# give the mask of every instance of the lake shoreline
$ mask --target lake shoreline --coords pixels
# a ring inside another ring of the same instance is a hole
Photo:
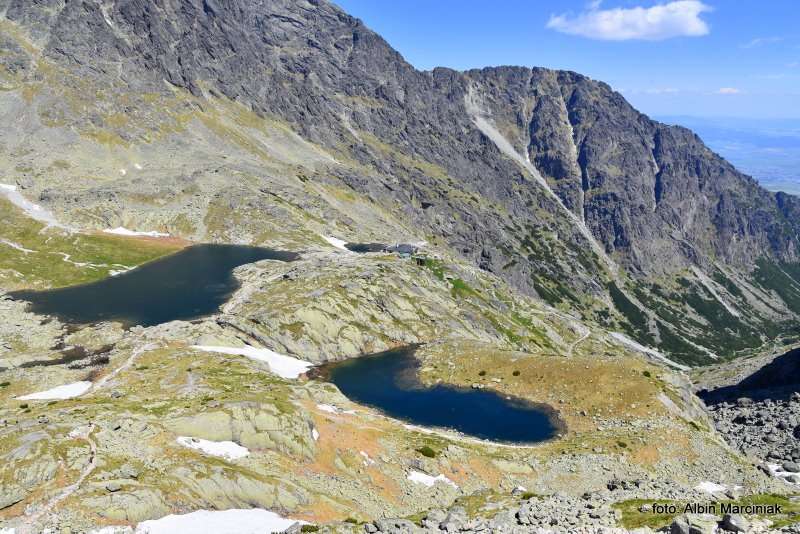
[[[214,315],[242,286],[232,272],[240,266],[265,260],[291,262],[301,258],[299,253],[258,247],[220,244],[197,244],[180,249],[176,252],[147,262],[128,271],[96,281],[40,291],[24,290],[9,292],[5,296],[13,300],[27,303],[26,311],[55,318],[66,324],[85,326],[107,322],[120,322],[126,330],[135,326],[153,326],[174,320],[195,320]]]
[[[519,397],[507,395],[492,389],[476,389],[457,384],[441,383],[430,386],[423,383],[419,378],[420,360],[413,354],[424,344],[413,344],[373,354],[365,354],[355,358],[326,362],[311,369],[306,375],[309,379],[328,382],[338,386],[343,395],[353,402],[376,411],[383,417],[397,421],[408,428],[427,433],[441,434],[447,437],[461,437],[477,443],[509,447],[530,447],[539,446],[561,438],[566,434],[568,429],[566,423],[557,410],[551,405]],[[543,415],[552,430],[546,437],[525,441],[494,439],[484,436],[479,436],[452,426],[421,424],[407,417],[398,416],[375,404],[353,398],[336,383],[335,373],[344,367],[353,365],[362,359],[385,357],[391,353],[399,354],[399,358],[409,358],[410,365],[402,369],[394,377],[396,383],[403,383],[398,389],[403,389],[410,393],[417,391],[421,393],[430,392],[437,388],[443,388],[455,394],[468,396],[477,394],[490,395],[501,401],[511,409],[519,409]]]

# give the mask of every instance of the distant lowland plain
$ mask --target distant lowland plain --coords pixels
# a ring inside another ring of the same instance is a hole
[[[800,194],[800,119],[758,119],[736,118],[711,118],[687,116],[662,116],[657,118],[665,123],[683,126],[695,131],[710,148],[731,162],[739,169],[755,178],[761,185],[772,191],[781,191],[792,194]]]

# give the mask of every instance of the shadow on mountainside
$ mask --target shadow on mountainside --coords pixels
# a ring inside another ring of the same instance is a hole
[[[796,348],[776,358],[769,363],[741,381],[737,384],[723,387],[711,391],[705,390],[701,391],[697,394],[708,404],[715,404],[736,399],[742,397],[747,397],[757,400],[769,398],[775,400],[787,400],[793,392],[800,391],[800,348]]]

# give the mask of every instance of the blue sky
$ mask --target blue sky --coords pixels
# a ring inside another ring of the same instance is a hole
[[[411,63],[421,70],[441,66],[463,69],[504,64],[546,67],[573,70],[609,83],[642,111],[655,116],[674,115],[746,117],[751,118],[800,118],[800,0],[608,0],[598,1],[573,0],[333,0],[379,33]]]

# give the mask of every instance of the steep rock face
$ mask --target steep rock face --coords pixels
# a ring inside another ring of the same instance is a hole
[[[730,197],[719,198],[721,191],[746,188],[747,179],[706,149],[692,133],[654,123],[630,107],[621,96],[603,84],[573,73],[521,68],[488,69],[462,74],[441,69],[434,73],[417,72],[382,40],[356,20],[326,2],[183,1],[65,2],[54,0],[33,4],[19,0],[8,0],[4,9],[7,19],[27,25],[45,45],[45,54],[120,77],[137,89],[158,87],[162,79],[201,95],[203,87],[290,119],[315,140],[333,141],[336,134],[345,135],[341,117],[349,109],[335,96],[373,98],[382,104],[368,114],[354,112],[353,123],[405,150],[417,152],[425,159],[437,160],[429,132],[460,134],[453,125],[470,130],[462,99],[466,86],[476,81],[485,91],[502,93],[494,103],[496,120],[521,129],[519,137],[537,167],[559,185],[556,189],[565,204],[577,213],[586,212],[591,227],[609,249],[630,249],[634,219],[662,205],[696,193],[709,195],[714,205],[699,211],[718,210],[720,231],[743,232],[736,223],[737,202]],[[773,212],[775,203],[767,192],[750,202]],[[437,144],[456,144],[458,154],[471,139],[449,137]],[[456,171],[465,171],[461,158],[448,164]],[[605,213],[617,213],[619,206],[628,206],[610,223]],[[787,245],[775,243],[776,252],[787,252]],[[581,190],[589,197],[581,203]]]
[[[759,254],[767,253],[788,260],[797,260],[797,223],[782,213],[775,197],[713,153],[690,131],[657,123],[638,112],[606,85],[569,72],[501,68],[469,73],[496,93],[492,99],[496,115],[511,125],[513,118],[502,118],[502,108],[515,109],[519,131],[529,136],[527,150],[531,160],[546,177],[566,205],[582,218],[610,252],[617,252],[624,263],[646,272],[669,272],[690,262],[702,262],[707,255],[716,255],[737,266],[750,266]],[[526,141],[524,135],[520,135],[520,145]]]
[[[219,93],[246,102],[257,110],[286,118],[312,140],[329,145],[354,140],[345,123],[372,134],[402,151],[442,166],[463,185],[514,208],[510,189],[519,170],[509,165],[472,125],[463,101],[468,87],[475,86],[503,135],[545,175],[565,206],[582,218],[606,249],[634,268],[648,272],[665,268],[664,257],[675,257],[667,269],[702,260],[695,249],[724,258],[728,262],[748,267],[762,250],[785,260],[797,260],[796,235],[781,232],[792,227],[772,196],[707,149],[692,132],[655,123],[637,111],[606,85],[573,73],[521,68],[486,69],[462,74],[443,69],[428,74],[414,70],[377,35],[327,2],[307,2],[234,0],[209,2],[185,0],[104,2],[88,0],[78,2],[6,0],[5,17],[29,28],[45,45],[45,54],[82,69],[119,77],[136,89],[157,89],[164,80],[198,95]],[[355,109],[346,99],[372,99],[376,105]],[[381,154],[362,154],[378,164]]]
[[[357,20],[324,0],[37,0],[0,0],[10,53],[2,58],[6,70],[35,81],[45,75],[43,61],[62,68],[113,98],[112,111],[129,116],[151,113],[157,124],[160,110],[123,98],[129,95],[171,95],[176,89],[188,92],[187,105],[202,108],[219,99],[239,102],[263,117],[283,120],[303,137],[340,159],[325,175],[406,221],[482,269],[498,274],[526,293],[537,294],[551,303],[580,309],[586,318],[626,330],[639,340],[687,357],[693,342],[720,353],[738,349],[716,342],[707,344],[701,331],[713,330],[718,339],[748,337],[748,349],[766,340],[753,333],[769,323],[769,336],[784,332],[777,324],[800,312],[775,285],[774,276],[751,277],[752,270],[798,262],[798,200],[767,192],[707,148],[688,130],[659,124],[642,115],[606,85],[572,72],[506,66],[459,73],[449,69],[418,72],[382,39]],[[88,108],[72,105],[64,124],[113,128],[113,123]],[[130,143],[148,144],[152,139],[146,129],[114,132]],[[586,301],[613,303],[621,313],[610,322]],[[735,312],[729,322],[715,322],[719,306],[729,306]],[[19,44],[19,33],[24,34],[32,53]],[[612,279],[620,294],[606,292]],[[669,314],[653,311],[668,306]]]

